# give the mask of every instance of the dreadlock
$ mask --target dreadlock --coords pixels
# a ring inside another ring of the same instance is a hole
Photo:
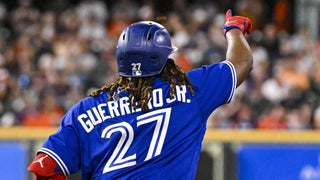
[[[165,67],[159,75],[155,76],[137,78],[125,77],[121,76],[114,82],[106,85],[92,92],[89,96],[95,96],[99,95],[102,91],[109,91],[108,98],[109,101],[118,99],[114,98],[117,89],[124,90],[129,93],[129,97],[128,102],[132,102],[133,109],[137,109],[136,108],[137,101],[139,107],[141,107],[143,111],[149,111],[148,103],[151,98],[151,92],[153,84],[155,78],[160,77],[162,81],[170,83],[170,98],[174,98],[175,90],[175,85],[183,86],[181,85],[186,85],[190,91],[190,92],[193,97],[194,93],[193,86],[186,74],[175,64],[174,60],[169,58],[166,63]]]

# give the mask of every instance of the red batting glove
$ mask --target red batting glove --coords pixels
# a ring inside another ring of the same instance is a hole
[[[226,36],[226,33],[230,30],[235,28],[241,30],[244,35],[247,33],[248,34],[250,34],[252,30],[252,23],[250,19],[245,17],[239,16],[233,16],[232,11],[229,9],[226,13],[225,19],[226,21],[224,26],[222,26],[224,32],[224,36]]]

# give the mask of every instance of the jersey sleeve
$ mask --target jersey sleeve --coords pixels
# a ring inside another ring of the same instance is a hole
[[[80,166],[80,161],[79,157],[80,151],[79,143],[78,134],[76,130],[72,124],[72,116],[70,112],[65,115],[57,132],[49,136],[42,146],[38,152],[42,152],[47,154],[56,161],[65,176],[67,176],[78,171]]]
[[[187,73],[191,82],[197,87],[196,98],[203,112],[204,118],[208,118],[211,113],[218,107],[222,105],[230,102],[234,94],[236,87],[237,81],[235,69],[232,63],[228,61],[221,62],[195,69]]]

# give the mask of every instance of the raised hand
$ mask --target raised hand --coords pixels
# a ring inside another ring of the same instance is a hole
[[[226,21],[223,27],[222,25],[223,30],[224,28],[224,36],[226,36],[226,34],[229,30],[234,29],[239,29],[245,36],[246,32],[248,34],[250,34],[252,30],[252,23],[250,19],[242,16],[233,16],[232,11],[229,9],[226,13],[225,19]]]

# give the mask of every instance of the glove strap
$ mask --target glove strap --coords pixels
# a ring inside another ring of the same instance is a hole
[[[226,34],[229,30],[234,29],[239,29],[241,31],[243,30],[238,26],[234,25],[230,26],[224,25],[222,27],[224,30],[224,34],[226,37]]]

